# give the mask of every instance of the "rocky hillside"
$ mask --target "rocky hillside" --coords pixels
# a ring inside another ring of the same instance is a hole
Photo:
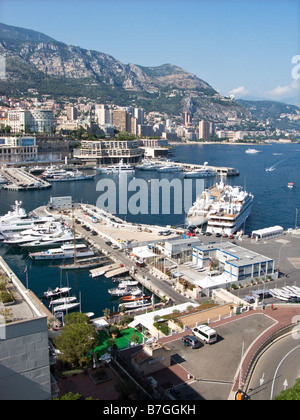
[[[6,57],[6,80],[0,80],[0,93],[15,96],[26,95],[28,89],[35,89],[42,94],[49,94],[58,97],[64,96],[75,97],[83,96],[103,102],[113,102],[119,105],[133,105],[144,107],[147,112],[152,111],[165,112],[172,116],[180,115],[185,111],[190,111],[196,120],[204,118],[214,121],[225,121],[228,117],[249,116],[251,112],[242,106],[219,95],[210,85],[193,74],[171,64],[165,64],[158,67],[144,67],[130,63],[125,65],[110,55],[98,52],[64,44],[38,32],[6,25],[0,23],[0,54]]]

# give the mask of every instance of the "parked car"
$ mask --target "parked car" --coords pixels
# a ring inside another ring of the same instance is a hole
[[[183,335],[182,340],[186,346],[190,346],[192,349],[196,349],[202,347],[203,345],[196,337],[189,335],[188,336],[184,336]]]

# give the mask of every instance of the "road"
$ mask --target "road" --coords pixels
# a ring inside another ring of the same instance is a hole
[[[89,217],[82,213],[78,217],[79,220],[83,221],[86,225],[90,226],[93,230],[98,231],[99,235],[94,237],[90,232],[84,230],[81,225],[76,225],[76,231],[89,240],[93,243],[99,245],[101,249],[106,251],[106,252],[109,257],[113,257],[117,260],[122,264],[130,269],[135,265],[132,259],[126,255],[124,251],[114,249],[110,246],[105,243],[106,241],[100,236],[101,232],[100,226],[92,223]],[[174,303],[178,304],[193,301],[187,297],[186,297],[181,294],[177,293],[167,281],[161,280],[152,275],[147,268],[137,268],[139,277],[147,279],[144,283],[145,287],[155,291],[160,291],[160,295],[163,296],[164,295],[170,297]]]
[[[251,399],[252,400],[272,400],[284,390],[293,386],[300,373],[300,337],[299,333],[290,334],[283,337],[278,340],[268,348],[259,360],[256,366],[250,381],[247,392]]]

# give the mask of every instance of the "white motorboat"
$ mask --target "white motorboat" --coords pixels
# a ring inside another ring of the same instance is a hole
[[[120,288],[124,288],[133,286],[137,286],[138,285],[138,281],[136,280],[123,280],[125,281],[121,281],[118,286]]]
[[[99,269],[101,270],[94,269],[96,270],[91,270],[90,273],[90,277],[92,278],[96,278],[104,275],[107,272],[104,270]]]
[[[207,232],[226,234],[230,235],[238,231],[247,219],[251,212],[253,201],[253,195],[243,190],[242,187],[236,186],[224,185],[222,178],[221,182],[204,191],[197,199],[189,211],[187,217],[188,226],[201,226],[207,223]]]
[[[145,300],[141,299],[143,300],[137,300],[130,302],[123,303],[119,305],[119,309],[120,307],[124,307],[127,310],[140,308],[143,307],[147,307],[151,305],[151,303],[149,300]]]
[[[294,185],[291,181],[289,184],[288,182],[288,187],[289,189],[293,189],[294,187]]]
[[[22,201],[15,201],[15,205],[12,206],[13,210],[4,215],[0,217],[0,231],[2,235],[6,236],[6,233],[20,232],[26,229],[30,229],[38,225],[40,226],[50,221],[54,221],[54,216],[38,217],[28,215],[24,208],[22,208]]]
[[[260,153],[260,151],[256,149],[252,148],[248,148],[245,152],[245,153],[250,154],[255,154]]]
[[[64,244],[59,248],[49,249],[45,251],[33,253],[29,253],[29,257],[34,260],[46,260],[69,259],[74,259],[74,254],[76,251],[76,258],[78,258],[94,256],[94,251],[90,250],[85,244],[70,244]]]
[[[45,292],[44,293],[44,297],[47,298],[52,298],[60,295],[70,293],[68,292],[72,289],[69,287],[58,287],[54,289],[50,289],[50,288]]]
[[[103,174],[111,174],[130,173],[135,173],[135,168],[128,164],[124,164],[124,163],[122,158],[118,164],[105,167],[95,167],[94,169]]]

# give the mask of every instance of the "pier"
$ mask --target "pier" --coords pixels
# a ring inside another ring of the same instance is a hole
[[[191,164],[179,162],[172,162],[174,161],[168,163],[173,165],[174,166],[178,166],[182,168],[183,172],[183,173],[188,171],[197,170],[206,170],[204,169],[215,171],[218,175],[229,176],[238,176],[240,172],[236,169],[231,167],[221,167],[213,166],[206,164]],[[157,164],[161,164],[163,162],[160,160],[151,160],[151,163]]]
[[[0,169],[0,173],[9,183],[2,186],[5,190],[18,191],[22,190],[43,189],[51,188],[51,184],[27,172],[23,169],[17,168],[3,167]]]

